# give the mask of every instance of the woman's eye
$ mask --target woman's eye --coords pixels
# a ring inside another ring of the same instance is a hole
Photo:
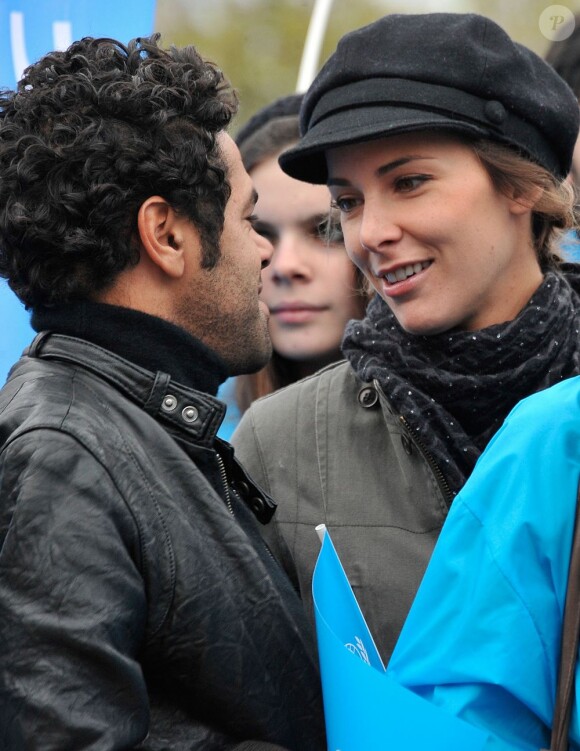
[[[403,192],[411,192],[418,188],[431,178],[427,175],[410,175],[396,178],[395,185],[396,190]]]
[[[331,203],[331,207],[338,210],[342,213],[348,213],[356,207],[358,203],[356,199],[351,197],[339,197],[332,200]]]

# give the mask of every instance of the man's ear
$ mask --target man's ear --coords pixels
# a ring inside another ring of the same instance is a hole
[[[179,216],[166,200],[158,196],[153,196],[145,200],[138,211],[137,226],[141,245],[149,260],[170,277],[179,278],[183,275],[186,263],[185,251],[186,241],[199,242],[199,237],[194,225],[183,217]]]

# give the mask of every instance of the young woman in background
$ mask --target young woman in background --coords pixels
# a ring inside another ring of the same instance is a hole
[[[295,180],[283,172],[278,163],[280,153],[295,144],[299,137],[299,110],[303,95],[291,95],[278,99],[255,114],[239,132],[236,139],[246,169],[251,176],[259,196],[255,211],[255,229],[273,243],[274,253],[270,264],[262,273],[263,286],[261,298],[269,307],[273,355],[269,364],[256,374],[241,376],[236,379],[236,400],[241,413],[257,398],[266,395],[342,358],[340,345],[348,320],[362,318],[368,300],[361,274],[346,255],[338,214],[330,210],[330,197],[326,187]]]

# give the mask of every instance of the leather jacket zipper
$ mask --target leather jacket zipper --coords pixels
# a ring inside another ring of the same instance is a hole
[[[429,465],[443,494],[448,506],[452,504],[453,496],[448,483],[442,471],[431,455],[420,437],[414,434],[408,422],[404,416],[399,415],[399,419],[404,427],[409,438],[417,447]]]
[[[224,462],[220,454],[216,452],[221,480],[224,488],[226,504],[229,511],[232,516],[235,517],[233,506],[231,501],[231,497],[227,475]],[[281,568],[281,565],[270,549],[265,540],[261,540],[262,543],[269,557],[277,566]]]
[[[223,484],[225,496],[225,501],[228,509],[231,515],[235,517],[229,489],[229,485],[225,465],[221,456],[217,451],[216,453],[220,475]]]

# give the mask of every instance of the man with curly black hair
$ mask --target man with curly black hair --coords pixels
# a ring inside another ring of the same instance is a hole
[[[29,66],[16,90],[0,93],[0,273],[31,312],[37,336],[11,372],[0,399],[0,749],[92,749],[314,751],[324,748],[320,689],[311,634],[291,580],[293,573],[286,549],[270,523],[275,506],[238,465],[230,446],[215,437],[225,408],[214,396],[225,377],[258,369],[270,356],[266,308],[258,301],[261,269],[268,263],[273,247],[253,230],[252,217],[256,196],[236,147],[225,130],[237,107],[236,97],[219,69],[190,48],[162,50],[156,36],[123,44],[111,39],[86,38]]]

